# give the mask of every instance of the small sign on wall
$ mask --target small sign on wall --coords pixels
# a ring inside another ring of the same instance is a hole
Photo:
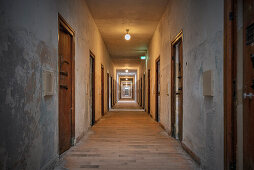
[[[48,96],[53,95],[54,91],[54,73],[51,71],[47,70],[43,70],[42,76],[43,86],[43,96]]]
[[[213,93],[214,88],[213,90],[214,86],[213,88],[214,85],[213,74],[212,70],[208,70],[208,71],[203,72],[203,96],[211,96],[215,95]]]

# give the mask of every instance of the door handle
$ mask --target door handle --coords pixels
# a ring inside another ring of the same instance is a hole
[[[253,96],[254,98],[254,94],[250,93],[246,94],[248,93],[244,93],[243,96],[245,100],[247,98],[252,99]]]

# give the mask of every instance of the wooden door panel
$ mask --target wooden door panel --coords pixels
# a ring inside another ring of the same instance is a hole
[[[182,32],[178,34],[178,35],[172,43],[171,46],[172,55],[171,70],[171,121],[171,136],[182,141],[183,125],[183,57],[182,36]]]
[[[60,28],[59,35],[59,150],[60,154],[69,149],[71,145],[71,140],[72,134],[71,135],[72,128],[71,130],[72,122],[72,115],[71,111],[72,107],[72,57],[71,59],[72,53],[72,37],[64,28]]]
[[[150,68],[148,71],[148,113],[150,113]]]
[[[244,169],[249,170],[254,169],[254,134],[253,130],[254,126],[254,74],[254,1],[252,0],[245,0],[244,3],[244,43],[243,41],[244,47],[244,84],[243,88],[244,93],[243,104],[244,108],[243,119],[243,132],[244,130],[243,137],[243,161]]]
[[[160,101],[159,102],[160,98],[160,61],[159,57],[156,61],[156,121],[160,122],[159,121],[159,111],[160,105],[159,107]]]
[[[105,67],[101,66],[101,115],[104,116],[104,68]]]

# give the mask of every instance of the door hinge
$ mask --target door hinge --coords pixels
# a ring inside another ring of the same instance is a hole
[[[232,21],[234,20],[234,13],[233,12],[229,12],[229,20]]]

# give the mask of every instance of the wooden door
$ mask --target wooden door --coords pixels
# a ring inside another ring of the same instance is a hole
[[[145,73],[143,76],[143,107],[145,110],[145,87],[146,89],[145,84]]]
[[[172,59],[171,76],[172,80],[171,87],[171,102],[172,107],[171,114],[171,125],[172,137],[173,137],[181,141],[182,141],[183,128],[183,59],[182,38],[182,33],[180,33],[172,43],[171,47],[172,49]]]
[[[71,147],[72,139],[74,135],[74,127],[72,130],[72,125],[74,116],[73,105],[73,95],[74,91],[73,88],[74,88],[73,84],[74,80],[73,73],[73,37],[73,33],[64,22],[64,21],[59,18],[59,153],[61,154],[67,150]]]
[[[104,116],[104,68],[102,64],[101,67],[101,115]]]
[[[90,54],[90,109],[91,121],[91,125],[92,127],[95,123],[95,58],[93,54]]]
[[[109,87],[110,89],[109,80],[110,82],[109,77],[109,73],[107,73],[107,109],[109,112]]]
[[[148,112],[150,115],[150,68],[148,71]]]
[[[177,139],[182,140],[182,135],[183,115],[183,60],[182,53],[183,55],[182,48],[182,33],[180,33],[172,43],[171,47],[172,49],[172,63],[171,78],[172,76],[171,97],[172,95],[171,102],[172,107],[171,114],[171,124],[172,136]]]
[[[155,118],[158,123],[160,120],[159,112],[160,106],[159,107],[160,101],[160,59],[159,57],[156,61],[156,113]]]
[[[247,170],[253,170],[254,168],[254,131],[253,133],[254,125],[254,1],[252,0],[245,0],[244,3],[244,39],[244,74],[243,99],[243,148],[243,161],[244,169]]]
[[[113,106],[113,79],[111,75],[111,109]]]
[[[141,76],[140,83],[140,105],[142,108],[142,98],[143,96],[142,97],[143,93],[142,95],[143,91],[142,81],[142,77]]]

